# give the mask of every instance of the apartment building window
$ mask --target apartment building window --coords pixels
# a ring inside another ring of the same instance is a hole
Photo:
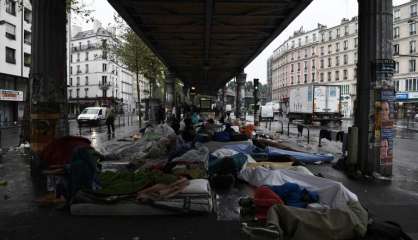
[[[85,53],[85,61],[88,61],[89,59],[89,53],[87,50]]]
[[[314,33],[312,39],[313,37],[313,42],[316,42],[317,41],[317,37],[316,33]]]
[[[87,75],[85,78],[85,85],[88,86],[89,84],[89,79]]]
[[[328,40],[331,41],[332,39],[332,31],[329,31],[328,34]]]
[[[27,53],[24,53],[24,66],[29,67],[31,66],[31,54]]]
[[[315,73],[312,73],[312,82],[315,82]]]
[[[6,0],[6,12],[12,15],[16,16],[16,2],[13,0]]]
[[[405,80],[406,86],[405,90],[408,91],[417,91],[417,79],[415,78],[413,79],[407,79],[406,82]]]
[[[344,50],[347,50],[348,48],[348,40],[345,40],[343,44],[344,44]]]
[[[315,69],[315,59],[312,59],[312,69]]]
[[[304,83],[307,83],[307,76],[309,75],[305,74],[304,75]]]
[[[320,68],[323,69],[324,67],[324,59],[321,59],[320,62]]]
[[[77,74],[80,74],[81,72],[80,65],[77,65]]]
[[[31,37],[31,32],[29,31],[24,30],[24,43],[30,45],[31,45],[32,35]]]
[[[308,44],[309,42],[309,37],[307,36],[305,36],[305,44]]]
[[[300,50],[298,50],[297,54],[297,58],[300,59]]]
[[[71,100],[72,96],[72,89],[70,89],[69,92],[69,97]]]
[[[16,62],[16,58],[15,56],[16,50],[12,48],[6,47],[6,62],[8,63],[15,64]]]
[[[353,74],[355,80],[356,78],[357,80],[357,68],[354,68],[354,76]]]
[[[324,73],[320,73],[320,82],[324,82]]]
[[[84,89],[85,91],[85,98],[88,98],[88,90],[90,89],[86,88]]]
[[[395,55],[399,55],[399,44],[395,44],[394,46],[393,44],[393,54]]]
[[[294,53],[292,51],[291,57],[291,61],[295,60],[294,59]]]
[[[32,11],[30,9],[24,8],[24,21],[26,21],[28,23],[32,23]]]
[[[399,27],[395,27],[394,30],[394,37],[395,39],[400,37],[400,31]]]
[[[394,11],[394,20],[399,20],[400,18],[400,11],[401,10],[397,9],[395,10]]]
[[[344,34],[346,37],[349,33],[349,27],[350,26],[346,25],[344,27]]]
[[[335,80],[338,81],[339,81],[339,71],[335,71]]]
[[[105,72],[107,71],[107,64],[103,63],[102,66],[102,71]]]
[[[77,62],[80,62],[80,53],[77,53]]]
[[[291,71],[293,74],[294,70],[294,64],[291,64]]]
[[[417,6],[418,5],[414,4],[410,6],[410,11],[411,17],[417,16]]]
[[[297,83],[300,84],[300,75],[298,75],[297,78]]]
[[[5,35],[8,39],[15,40],[16,38],[16,26],[12,24],[6,22],[5,24],[4,22],[5,28]]]
[[[291,48],[294,48],[295,47],[295,43],[293,39],[291,43]]]
[[[88,73],[89,71],[89,64],[85,64],[85,73]]]
[[[416,23],[414,22],[415,23],[410,23],[409,25],[410,35],[415,35],[416,33]]]
[[[298,47],[302,46],[301,45],[301,39],[299,37],[298,42]]]
[[[331,54],[332,52],[332,45],[330,45],[332,44],[328,45],[328,54]]]
[[[321,42],[324,42],[325,40],[325,34],[323,31],[321,34]]]
[[[72,67],[70,67],[70,74],[73,74]]]
[[[338,39],[340,36],[340,30],[338,27],[336,30],[336,35]]]
[[[305,58],[307,58],[308,53],[308,49],[305,49]]]
[[[358,52],[354,52],[354,62],[356,65],[358,60],[357,53]]]
[[[107,76],[102,76],[102,83],[104,86],[107,82]]]
[[[335,57],[336,62],[335,65],[338,66],[340,65],[340,57],[338,56]]]
[[[395,81],[395,91],[398,92],[399,90],[399,81]]]
[[[414,39],[412,42],[411,40],[409,44],[410,46],[410,53],[415,53],[416,51],[416,42]]]
[[[315,54],[315,47],[312,47],[311,50],[311,55],[314,56]]]
[[[307,61],[304,61],[304,70],[307,71]]]
[[[69,86],[72,86],[72,82],[74,82],[72,80],[74,79],[70,78],[69,79]]]
[[[343,62],[344,60],[344,65],[347,65],[348,63],[348,56],[346,53],[343,58],[344,59]]]
[[[297,65],[297,70],[299,73],[300,69],[300,62],[298,62]]]
[[[79,98],[79,95],[80,89],[77,88],[76,91],[76,98]]]
[[[323,45],[320,49],[321,53],[321,56],[324,55],[324,49]]]
[[[80,84],[80,77],[76,77],[76,86],[79,86]]]
[[[416,61],[415,59],[411,59],[410,61],[409,59],[409,72],[416,72]]]
[[[338,42],[336,43],[335,44],[335,51],[338,52],[340,51],[340,43]]]
[[[395,62],[395,73],[399,73],[399,62]]]
[[[354,48],[357,48],[358,46],[358,38],[354,38]]]
[[[330,72],[328,72],[328,82],[332,81],[331,80],[332,73]]]
[[[328,58],[328,67],[331,67],[332,63],[331,65],[332,61],[331,58]]]
[[[294,82],[294,78],[295,77],[291,76],[291,83],[293,86]]]
[[[348,70],[343,70],[343,79],[346,80],[348,79]]]

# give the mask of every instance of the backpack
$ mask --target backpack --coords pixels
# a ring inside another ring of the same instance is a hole
[[[368,225],[367,233],[364,239],[365,240],[412,240],[412,238],[410,237],[404,232],[399,224],[391,221],[378,222],[374,221]]]

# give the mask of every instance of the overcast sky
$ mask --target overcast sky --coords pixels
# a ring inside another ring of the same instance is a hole
[[[326,25],[329,27],[334,26],[339,24],[342,18],[351,18],[358,14],[358,7],[357,0],[315,0],[286,28],[251,64],[250,64],[244,69],[247,74],[247,81],[252,81],[253,78],[259,78],[261,82],[266,83],[266,62],[268,58],[277,47],[281,45],[293,32],[299,29],[303,26],[304,30],[309,30],[314,29],[317,25],[319,23]],[[103,26],[107,26],[108,24],[113,22],[113,15],[114,11],[112,7],[108,4],[107,0],[84,0],[84,3],[91,9],[96,10],[93,14],[94,17],[103,23]],[[82,20],[74,18],[72,22],[82,26],[84,30],[91,28],[91,24],[86,23]],[[402,4],[410,0],[393,0],[394,5]]]

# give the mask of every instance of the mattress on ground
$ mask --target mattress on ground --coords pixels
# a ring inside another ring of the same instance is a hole
[[[284,150],[278,148],[270,147],[266,147],[266,149],[262,149],[258,148],[253,145],[249,144],[235,144],[233,145],[227,145],[223,148],[231,149],[245,154],[249,154],[255,158],[260,157],[266,156],[270,158],[278,157],[287,155],[293,157],[297,160],[303,162],[309,163],[321,161],[324,162],[330,162],[335,158],[331,155],[315,154],[300,152],[296,151]]]
[[[136,216],[145,215],[143,216],[152,215],[172,215],[190,213],[210,213],[213,209],[213,200],[209,183],[207,179],[196,179],[190,181],[189,185],[179,194],[172,198],[165,200],[145,204],[141,204],[133,200],[129,201],[127,200],[112,204],[86,203],[77,203],[71,205],[71,214],[75,215],[98,216],[120,216],[131,215]]]

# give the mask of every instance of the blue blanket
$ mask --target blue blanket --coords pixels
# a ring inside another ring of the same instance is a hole
[[[318,162],[318,161],[329,162],[333,160],[334,158],[332,155],[316,154],[307,153],[294,151],[284,150],[268,146],[266,149],[262,149],[250,144],[235,144],[231,145],[226,145],[225,148],[234,150],[241,153],[248,154],[254,157],[263,156],[272,157],[276,157],[288,155],[293,157],[299,161],[307,163]]]

